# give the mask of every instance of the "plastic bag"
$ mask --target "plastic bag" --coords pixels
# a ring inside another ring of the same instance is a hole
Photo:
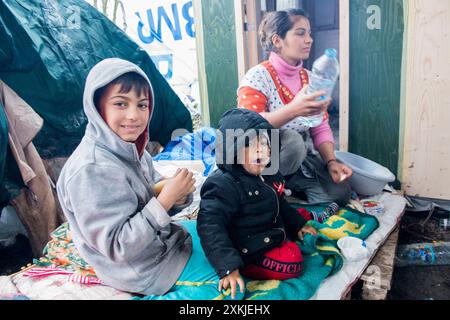
[[[202,160],[205,166],[204,176],[207,176],[215,166],[215,147],[216,133],[215,129],[208,127],[203,127],[193,133],[186,134],[178,137],[169,142],[163,151],[153,159],[157,161],[162,160]]]

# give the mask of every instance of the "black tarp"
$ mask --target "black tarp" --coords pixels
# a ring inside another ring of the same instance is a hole
[[[107,18],[83,0],[1,0],[0,5],[0,78],[33,108],[44,120],[44,126],[33,142],[42,158],[65,157],[69,156],[81,140],[88,120],[83,112],[82,99],[86,76],[94,65],[105,58],[116,57],[128,60],[140,66],[148,76],[154,88],[155,96],[155,108],[149,130],[150,140],[157,141],[164,146],[170,139],[174,129],[186,129],[192,132],[192,120],[189,112],[156,68],[148,54],[135,43],[119,28]],[[4,191],[6,186],[21,185],[21,179],[7,170],[16,172],[17,168],[6,159],[5,124],[4,114],[0,114],[0,190],[2,199],[11,198],[14,188]]]
[[[9,196],[6,190],[4,185],[6,169],[6,159],[8,147],[8,127],[6,115],[3,107],[0,102],[0,211],[7,203],[9,199]]]
[[[103,58],[116,57],[126,59],[140,66],[151,80],[155,93],[155,110],[150,126],[150,139],[164,145],[169,142],[173,130],[182,128],[192,131],[192,121],[189,112],[156,68],[148,54],[127,36],[123,31],[97,10],[83,0],[44,1],[40,0],[1,0],[0,5],[0,78],[30,105],[45,120],[43,129],[33,141],[42,157],[47,158],[70,155],[83,135],[87,120],[82,109],[82,98],[85,80],[90,69]]]
[[[19,195],[19,191],[24,185],[22,178],[14,158],[8,144],[8,124],[5,111],[3,106],[0,102],[0,210],[8,204],[9,200]]]

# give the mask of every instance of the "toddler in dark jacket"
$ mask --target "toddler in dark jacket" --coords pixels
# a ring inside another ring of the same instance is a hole
[[[259,114],[245,109],[234,109],[225,113],[219,123],[220,134],[216,140],[216,156],[218,168],[205,182],[201,190],[201,201],[197,224],[197,229],[205,254],[221,279],[219,285],[219,290],[231,288],[233,298],[238,284],[242,292],[245,284],[240,275],[259,280],[283,280],[297,277],[302,273],[303,259],[299,247],[294,241],[303,238],[304,233],[317,234],[315,229],[305,225],[306,219],[285,201],[283,192],[285,181],[277,171],[267,169],[272,168],[275,160],[271,162],[271,135],[276,133],[271,125]]]

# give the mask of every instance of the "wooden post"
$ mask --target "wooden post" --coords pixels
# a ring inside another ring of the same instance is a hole
[[[206,1],[200,0],[194,0],[194,5],[196,24],[196,37],[199,71],[199,82],[202,107],[203,125],[208,125],[216,128],[220,118],[225,111],[235,107],[237,96],[236,91],[239,83],[236,39],[236,25],[234,1],[210,0]]]
[[[248,63],[246,46],[245,27],[244,29],[245,23],[245,9],[244,0],[234,0],[235,12],[236,37],[237,56],[238,74],[239,79],[243,78],[248,69]]]
[[[364,282],[362,295],[364,300],[385,300],[389,291],[390,291],[395,262],[395,258],[400,228],[398,226],[391,234],[386,241],[380,248],[370,265],[365,271],[361,278]]]
[[[247,0],[246,12],[247,14],[247,38],[248,50],[249,68],[255,66],[261,61],[259,41],[258,40],[258,28],[261,18],[261,7],[260,0]]]
[[[193,0],[193,6],[195,19],[196,29],[196,41],[198,68],[198,73],[200,96],[202,125],[206,126],[210,126],[210,117],[209,106],[208,93],[206,73],[205,62],[205,51],[204,44],[203,23],[202,0]]]
[[[340,80],[339,113],[339,147],[341,151],[348,151],[349,127],[349,68],[350,46],[350,7],[349,0],[341,0],[339,3],[339,14],[340,16],[339,21],[340,25],[339,36],[340,58]]]

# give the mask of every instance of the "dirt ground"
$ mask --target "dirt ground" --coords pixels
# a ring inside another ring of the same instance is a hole
[[[0,248],[0,276],[7,275],[20,271],[21,267],[25,266],[33,261],[33,257],[30,244],[28,238],[22,235],[16,236],[16,242],[12,245],[5,248]]]
[[[388,300],[450,300],[450,265],[445,266],[414,266],[398,268],[394,269],[393,281],[391,290],[388,296]],[[438,217],[433,217],[425,224],[423,229],[419,223],[423,223],[427,217],[427,213],[414,215],[408,214],[403,218],[399,238],[399,244],[417,243],[439,241],[450,242],[450,230],[444,231],[440,229]]]
[[[387,298],[389,300],[450,300],[450,266],[436,266],[416,267],[409,267],[395,268],[393,277],[392,286]],[[423,230],[418,223],[423,222],[427,214],[419,216],[407,215],[403,218],[399,238],[399,244],[403,244],[438,241],[450,241],[450,231],[445,232],[440,230],[438,220],[432,217],[425,225]],[[4,248],[0,248],[0,275],[7,275],[19,271],[21,267],[31,262],[33,259],[30,246],[27,238],[23,236],[18,236],[16,243],[10,247]],[[352,299],[357,300],[359,299],[362,282],[354,286],[352,294]]]

